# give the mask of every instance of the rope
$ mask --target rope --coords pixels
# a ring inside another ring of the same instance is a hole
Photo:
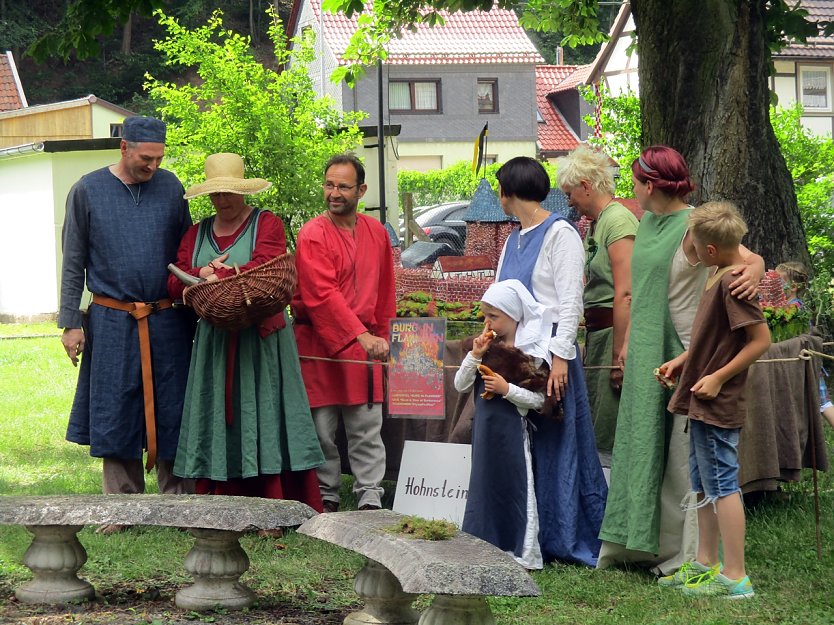
[[[58,338],[62,335],[58,334],[34,334],[32,335],[16,335],[0,336],[0,340],[23,339],[53,338]]]
[[[796,357],[761,359],[754,361],[758,364],[807,361],[811,360],[812,356],[818,356],[829,359],[834,360],[834,356],[808,349],[802,349]],[[329,362],[334,362],[352,364],[373,364],[383,366],[389,366],[389,362],[381,361],[339,359],[313,356],[299,355],[299,359]],[[582,366],[586,370],[602,370],[619,369],[619,366],[609,365],[599,365],[597,366]],[[459,365],[444,365],[443,369],[458,369]]]

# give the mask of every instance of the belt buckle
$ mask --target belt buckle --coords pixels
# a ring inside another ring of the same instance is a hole
[[[152,301],[154,302],[149,302],[145,304],[149,306],[151,307],[151,313],[155,313],[159,311],[159,301]]]

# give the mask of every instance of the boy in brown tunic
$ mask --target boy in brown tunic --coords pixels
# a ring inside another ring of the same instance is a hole
[[[709,202],[693,210],[689,219],[689,226],[698,258],[706,266],[716,267],[716,272],[708,281],[694,319],[689,350],[659,367],[659,378],[680,379],[668,408],[671,413],[688,415],[690,436],[690,477],[692,488],[698,495],[699,546],[696,561],[686,563],[677,573],[659,580],[660,585],[679,588],[689,596],[721,595],[730,598],[746,598],[755,595],[744,565],[745,517],[738,480],[738,461],[737,448],[740,430],[745,420],[744,393],[747,369],[770,346],[770,335],[758,302],[732,297],[729,286],[733,279],[731,271],[743,262],[737,247],[748,229],[735,207],[727,202]],[[719,538],[723,543],[725,560],[723,568],[719,562]]]

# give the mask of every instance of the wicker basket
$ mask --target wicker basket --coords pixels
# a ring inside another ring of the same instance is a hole
[[[200,283],[189,288],[187,294],[187,302],[201,318],[216,327],[226,330],[240,330],[259,323],[282,310],[290,303],[297,281],[297,276],[293,254],[284,254],[254,268],[217,281]]]

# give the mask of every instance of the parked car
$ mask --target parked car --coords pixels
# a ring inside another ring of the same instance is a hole
[[[413,212],[414,219],[433,242],[444,242],[450,245],[455,252],[462,255],[465,247],[466,231],[466,223],[462,220],[469,207],[469,201],[459,201],[415,208]],[[405,234],[405,227],[401,220],[400,234],[402,238]]]

